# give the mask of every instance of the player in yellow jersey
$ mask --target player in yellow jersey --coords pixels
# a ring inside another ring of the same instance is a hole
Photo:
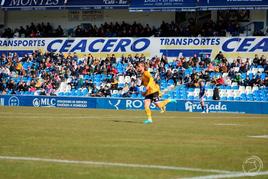
[[[139,62],[136,68],[138,72],[142,75],[141,78],[142,84],[146,89],[146,91],[142,93],[145,98],[144,105],[146,114],[148,118],[143,122],[146,124],[152,123],[152,115],[150,107],[151,103],[154,103],[161,111],[162,114],[165,110],[166,106],[169,102],[176,102],[176,100],[166,99],[168,100],[161,101],[159,100],[159,96],[161,92],[160,89],[159,85],[158,85],[148,71],[146,70],[145,65],[143,62]]]

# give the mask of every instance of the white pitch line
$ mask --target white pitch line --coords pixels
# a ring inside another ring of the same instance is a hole
[[[256,136],[249,136],[247,137],[254,138],[259,138],[268,139],[268,135],[258,135]]]
[[[242,126],[240,124],[226,123],[219,123],[214,125],[221,126]]]
[[[186,171],[201,172],[214,173],[231,174],[238,173],[236,172],[228,171],[224,170],[208,169],[194,168],[184,167],[170,166],[154,165],[134,164],[121,163],[103,162],[90,161],[70,160],[50,159],[45,158],[27,157],[23,157],[5,156],[0,156],[0,160],[8,160],[27,161],[31,161],[48,162],[53,163],[72,164],[82,164],[89,165],[108,166],[124,167],[133,168],[147,168],[152,169],[171,170]]]
[[[123,118],[124,117],[124,118],[127,116],[118,116],[117,114],[116,118],[114,117],[116,116],[103,116],[99,117],[95,116],[69,116],[71,115],[67,116],[59,116],[45,115],[47,116],[43,115],[45,116],[27,116],[27,119],[41,119],[39,118],[53,119],[55,118],[60,119],[64,118],[65,119],[96,119],[100,118],[105,119],[109,119]],[[15,118],[13,119],[21,118],[21,116],[3,116],[6,118]],[[136,116],[130,117],[133,119],[140,119],[144,117],[140,116],[142,117]]]
[[[214,175],[202,176],[197,177],[183,178],[186,179],[215,179],[230,178],[249,177],[247,176],[252,177],[257,176],[268,175],[268,171],[263,171],[265,172],[255,172],[249,173],[251,172],[247,173],[241,173],[225,174]]]

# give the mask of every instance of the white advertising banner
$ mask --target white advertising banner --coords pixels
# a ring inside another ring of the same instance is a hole
[[[243,58],[253,58],[255,54],[268,56],[268,37],[191,37],[160,37],[158,38],[18,38],[10,39],[0,38],[0,53],[17,53],[20,55],[27,53],[31,53],[36,50],[40,50],[43,52],[47,51],[67,54],[70,53],[76,53],[80,56],[85,55],[90,53],[98,57],[104,57],[108,54],[114,54],[118,57],[122,55],[135,54],[143,54],[149,57],[164,55],[175,58],[179,56],[192,57],[194,54],[199,55],[208,55],[214,58],[220,50],[228,58],[234,59],[239,56]]]

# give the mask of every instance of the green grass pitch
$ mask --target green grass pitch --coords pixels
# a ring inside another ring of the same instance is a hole
[[[211,113],[207,114],[193,113],[167,112],[161,115],[158,110],[153,112],[154,124],[144,125],[145,113],[141,111],[126,111],[79,109],[45,108],[17,107],[0,107],[0,178],[7,179],[12,178],[25,179],[61,178],[120,179],[168,179],[187,178],[214,175],[218,176],[225,175],[225,171],[243,173],[242,166],[246,159],[252,156],[258,156],[263,162],[262,172],[268,172],[268,138],[253,138],[248,136],[268,135],[268,115],[260,115],[231,114]],[[268,174],[263,174],[251,178],[268,178]],[[2,157],[18,157],[11,159],[6,159]],[[41,158],[34,161],[31,158]],[[45,162],[41,159],[50,159]],[[19,159],[24,156],[26,160]],[[219,173],[212,170],[220,170]]]

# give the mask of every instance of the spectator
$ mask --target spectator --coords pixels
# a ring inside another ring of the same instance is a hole
[[[219,86],[224,85],[224,80],[222,76],[220,77],[217,79],[216,80],[216,84],[215,82],[216,86]]]
[[[240,73],[236,73],[235,78],[234,76],[233,82],[237,82],[239,86],[240,85],[242,84],[242,82],[241,74]]]
[[[132,94],[138,95],[139,91],[139,89],[137,83],[133,82],[132,83],[132,84],[130,88],[129,89],[129,93]]]
[[[220,51],[216,56],[214,60],[215,63],[218,64],[222,62],[225,57],[224,56],[222,52]]]
[[[224,63],[220,64],[220,66],[219,71],[223,73],[227,73],[228,72],[228,68],[226,67],[225,63]]]
[[[129,86],[127,84],[123,87],[122,92],[122,96],[125,97],[130,97],[129,88]]]
[[[260,59],[257,54],[255,54],[255,58],[253,60],[253,65],[255,65],[256,66],[260,64]]]
[[[267,87],[268,87],[268,77],[267,75],[264,81],[263,80],[263,85]]]

